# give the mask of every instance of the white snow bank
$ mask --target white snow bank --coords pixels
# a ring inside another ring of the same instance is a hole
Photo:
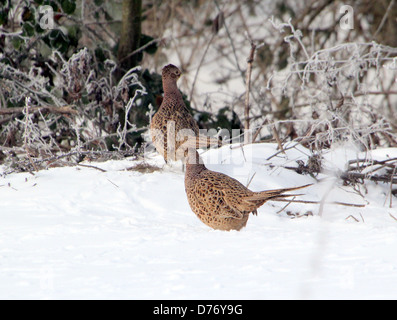
[[[280,166],[296,166],[296,160],[307,160],[308,151],[301,147],[288,150],[287,155],[281,154],[266,160],[277,152],[275,144],[257,144],[231,150],[228,146],[202,154],[208,168],[229,174],[246,184],[252,179],[249,187],[255,191],[313,183],[316,185],[303,190],[302,200],[320,200],[327,194],[327,201],[340,201],[352,203],[369,203],[363,208],[326,204],[320,217],[318,204],[291,203],[282,213],[276,213],[287,203],[279,202],[268,202],[258,210],[258,216],[251,216],[245,229],[239,232],[226,232],[212,230],[200,222],[190,210],[184,191],[184,176],[180,165],[166,166],[158,155],[153,154],[148,163],[164,168],[159,171],[144,173],[124,170],[137,162],[128,160],[86,164],[107,170],[102,172],[94,168],[77,166],[51,169],[32,174],[26,173],[11,174],[0,178],[0,299],[251,299],[321,299],[397,299],[397,222],[392,216],[397,217],[397,199],[393,198],[393,208],[389,208],[389,185],[368,183],[364,199],[349,187],[343,187],[339,181],[330,178],[319,184],[309,176],[300,175]],[[343,168],[347,160],[356,157],[356,152],[344,149],[332,150],[325,158],[329,168]],[[374,151],[373,157],[378,159],[397,154],[397,149],[383,149]],[[313,216],[294,218],[286,213],[303,215],[311,210]]]

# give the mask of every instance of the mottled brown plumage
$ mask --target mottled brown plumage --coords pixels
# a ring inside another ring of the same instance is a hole
[[[198,125],[186,107],[181,94],[177,86],[177,81],[182,73],[176,66],[169,64],[162,69],[162,76],[164,96],[159,109],[153,117],[150,128],[150,132],[153,143],[157,151],[164,157],[165,161],[184,159],[187,153],[187,148],[192,146],[198,147],[203,145],[207,146],[213,144],[220,145],[217,139],[212,139],[205,137],[199,137],[199,129]],[[193,136],[195,140],[187,140]]]
[[[202,222],[214,229],[225,230],[240,230],[246,226],[250,213],[257,214],[257,209],[267,201],[273,199],[291,196],[283,194],[288,191],[300,189],[308,186],[308,185],[297,187],[263,191],[261,192],[253,192],[247,188],[238,181],[224,174],[206,169],[196,150],[189,150],[189,154],[186,165],[185,182],[185,189],[188,199],[189,204],[192,210]]]
[[[156,149],[164,158],[168,163],[168,160],[178,160],[184,157],[184,151],[179,149],[186,140],[176,134],[182,134],[186,136],[198,136],[199,128],[196,122],[185,106],[182,96],[177,87],[177,81],[181,74],[180,70],[175,66],[170,64],[163,68],[162,72],[162,76],[164,95],[163,100],[159,109],[152,119],[151,126],[151,135],[153,143]]]

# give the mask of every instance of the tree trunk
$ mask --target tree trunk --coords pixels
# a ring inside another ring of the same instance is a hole
[[[119,68],[122,73],[139,64],[143,53],[139,53],[131,55],[131,53],[138,49],[140,47],[141,29],[141,22],[142,0],[123,0],[122,7],[123,12],[122,15],[122,27],[118,51]]]

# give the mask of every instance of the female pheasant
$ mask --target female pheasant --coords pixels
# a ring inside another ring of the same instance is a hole
[[[296,190],[307,187],[308,185],[297,187],[255,192],[251,191],[235,179],[221,173],[209,170],[204,165],[196,150],[190,149],[188,153],[185,176],[185,189],[190,207],[200,220],[211,228],[228,231],[233,230],[240,230],[246,226],[250,213],[257,214],[257,209],[264,204],[268,200],[292,196],[295,195],[282,194],[288,191]]]
[[[154,145],[156,149],[164,158],[167,163],[170,159],[174,161],[185,158],[190,137],[194,137],[194,140],[190,140],[192,144],[189,147],[207,146],[212,144],[221,145],[217,139],[199,136],[199,129],[198,125],[186,107],[181,94],[177,86],[177,81],[181,75],[181,71],[176,66],[169,64],[162,69],[162,76],[164,96],[159,109],[152,119],[150,127],[150,134]]]

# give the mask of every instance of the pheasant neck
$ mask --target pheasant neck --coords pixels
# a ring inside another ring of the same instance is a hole
[[[176,81],[170,80],[169,81],[163,82],[163,90],[165,95],[170,94],[179,94],[180,96],[180,93],[177,86]]]
[[[197,174],[206,169],[205,165],[203,163],[201,158],[197,152],[198,151],[189,150],[188,156],[186,160],[186,174]]]

